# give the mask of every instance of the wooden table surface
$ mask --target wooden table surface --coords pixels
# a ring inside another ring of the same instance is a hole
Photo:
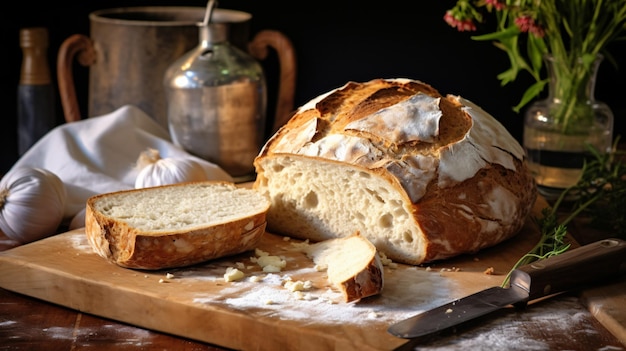
[[[0,288],[0,350],[226,350],[221,347],[140,328],[111,320],[91,315],[19,294]],[[525,350],[531,347],[536,350],[625,350],[626,345],[607,330],[581,303],[576,293],[567,293],[540,301],[538,307],[524,311],[507,310],[493,314],[476,322],[421,342],[419,350],[473,350],[490,349]],[[19,245],[0,233],[0,252]],[[574,226],[575,231],[589,235],[589,231]],[[588,241],[594,238],[582,237],[580,241]],[[415,348],[411,345],[408,350]]]

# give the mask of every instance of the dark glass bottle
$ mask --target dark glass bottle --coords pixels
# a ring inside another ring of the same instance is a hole
[[[35,27],[33,28],[24,28],[20,30],[20,45],[23,54],[20,78],[17,95],[18,131],[18,150],[20,157],[46,133],[56,126],[55,90],[52,84],[47,55],[47,51],[49,43],[47,28]]]

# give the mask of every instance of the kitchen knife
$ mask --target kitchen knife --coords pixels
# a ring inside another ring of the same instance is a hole
[[[493,287],[453,301],[391,325],[388,329],[389,333],[402,338],[416,338],[439,332],[510,305],[523,307],[530,301],[543,297],[565,291],[580,288],[584,285],[595,283],[615,277],[626,272],[626,241],[614,238],[599,241],[567,251],[559,255],[534,262],[516,269],[512,272],[509,287]]]

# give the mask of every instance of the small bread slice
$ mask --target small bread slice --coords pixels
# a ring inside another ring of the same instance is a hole
[[[186,266],[209,260],[244,252],[255,248],[265,231],[267,212],[271,203],[262,195],[251,189],[237,187],[234,183],[214,181],[183,183],[95,195],[87,200],[85,218],[85,230],[89,243],[97,254],[122,267],[139,269],[152,270]]]
[[[353,236],[326,240],[309,245],[304,249],[307,256],[311,258],[317,266],[327,269],[328,279],[331,284],[342,292],[345,302],[350,302],[381,293],[384,285],[384,279],[382,263],[375,246],[366,238],[356,232]]]

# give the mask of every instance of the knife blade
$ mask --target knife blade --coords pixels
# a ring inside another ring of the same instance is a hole
[[[516,269],[512,272],[509,286],[505,288],[499,287],[492,287],[455,300],[396,323],[388,327],[388,332],[395,336],[408,339],[421,337],[439,332],[511,305],[523,308],[529,302],[536,299],[571,290],[617,277],[626,272],[626,242],[616,238],[611,238],[591,243],[565,252],[559,255],[534,262]]]

